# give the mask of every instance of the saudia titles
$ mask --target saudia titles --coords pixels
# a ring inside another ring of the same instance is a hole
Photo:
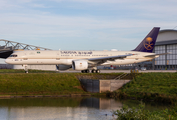
[[[85,51],[87,52],[83,51],[60,51],[61,54],[92,54],[92,51]]]
[[[148,50],[152,50],[153,48],[153,42],[152,44],[153,39],[151,37],[147,37],[144,43],[144,47]]]

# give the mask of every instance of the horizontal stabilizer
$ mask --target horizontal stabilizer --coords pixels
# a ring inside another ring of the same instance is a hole
[[[147,57],[154,57],[160,55],[172,54],[170,52],[168,53],[163,53],[151,55],[144,56]]]
[[[129,54],[127,55],[123,55],[113,56],[105,57],[93,58],[87,59],[90,61],[99,61],[102,60],[100,61],[105,60],[109,60],[122,59],[128,57],[126,56],[131,56],[135,54]]]

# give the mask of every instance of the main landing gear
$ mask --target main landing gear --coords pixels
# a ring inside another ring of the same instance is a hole
[[[100,70],[98,68],[97,70],[93,69],[90,71],[88,68],[87,70],[83,70],[80,72],[85,73],[91,73],[89,72],[94,73],[100,73]]]

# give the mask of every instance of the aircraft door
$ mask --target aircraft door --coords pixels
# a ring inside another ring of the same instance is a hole
[[[56,56],[56,60],[60,60],[60,51],[61,50],[57,51]]]

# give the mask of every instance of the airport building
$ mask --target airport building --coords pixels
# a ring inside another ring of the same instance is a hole
[[[177,30],[171,29],[166,29],[168,30],[163,30],[159,31],[159,33],[156,42],[155,47],[153,52],[158,54],[163,53],[170,53],[172,54],[162,55],[155,59],[154,60],[140,63],[132,64],[128,65],[124,65],[114,66],[115,69],[134,69],[136,68],[141,69],[142,67],[146,67],[146,69],[155,70],[177,70]]]
[[[162,30],[159,32],[155,46],[154,52],[158,54],[162,53],[166,53],[170,52],[172,54],[162,55],[160,56],[154,60],[153,60],[152,64],[152,68],[156,70],[166,70],[164,69],[172,70],[177,69],[177,30],[169,29],[165,30]]]

